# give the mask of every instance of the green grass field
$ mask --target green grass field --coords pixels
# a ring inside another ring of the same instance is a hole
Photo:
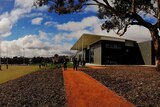
[[[1,84],[10,80],[12,80],[22,76],[38,70],[39,68],[39,67],[35,65],[31,66],[26,66],[16,65],[12,65],[11,67],[11,64],[7,70],[6,67],[7,66],[2,66],[2,71],[0,71],[0,84]]]
[[[7,70],[5,65],[4,64],[2,67],[2,70],[0,72],[0,84],[4,83],[8,81],[13,80],[22,76],[38,70],[39,68],[39,66],[37,65],[28,66],[16,65],[9,65],[9,67]],[[67,65],[68,68],[72,68],[73,66],[73,64],[69,62]],[[55,67],[55,66],[53,63],[52,65],[48,65],[47,69],[48,68],[50,68],[50,67],[54,69]],[[40,68],[42,69],[45,67]],[[81,67],[82,66],[78,67],[81,68]]]

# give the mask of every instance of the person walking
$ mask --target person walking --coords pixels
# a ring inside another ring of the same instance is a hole
[[[67,71],[67,60],[64,56],[63,61],[64,72],[66,69]]]
[[[78,62],[76,57],[75,59],[74,57],[73,62],[73,69],[77,71]]]

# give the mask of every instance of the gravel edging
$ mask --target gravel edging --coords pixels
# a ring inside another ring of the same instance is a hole
[[[102,83],[103,84],[107,87],[119,94],[119,95],[124,97],[127,100],[139,107],[160,107],[160,72],[157,72],[154,68],[148,67],[142,67],[136,66],[138,67],[127,66],[121,67],[115,66],[117,67],[107,67],[104,69],[82,69],[82,71],[83,71]]]
[[[0,107],[65,107],[66,103],[65,92],[63,76],[63,73],[61,69],[51,69],[49,70],[39,71],[26,75],[15,80],[10,81],[6,83],[0,85]]]

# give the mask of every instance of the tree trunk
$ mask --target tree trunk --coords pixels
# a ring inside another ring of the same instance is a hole
[[[156,59],[157,71],[160,71],[160,37],[158,37],[158,42],[157,40],[158,44],[157,42],[158,46],[156,50],[155,49],[156,55]]]
[[[156,29],[152,30],[154,29],[150,30],[151,35],[154,47],[156,59],[156,63],[157,71],[160,71],[160,38],[158,34],[158,30]]]
[[[160,57],[159,58],[158,57],[156,61],[157,67],[157,71],[160,71]]]

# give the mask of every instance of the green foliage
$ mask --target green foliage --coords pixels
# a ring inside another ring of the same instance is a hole
[[[143,23],[140,22],[145,21],[143,18],[140,20],[138,20],[138,18],[133,16],[133,12],[134,13],[137,15],[141,12],[148,14],[148,13],[153,15],[154,17],[157,13],[157,9],[156,4],[155,6],[157,0],[36,0],[35,4],[39,6],[46,5],[46,4],[50,6],[49,10],[50,12],[54,11],[59,14],[66,14],[70,13],[77,12],[81,11],[82,7],[90,5],[97,5],[99,8],[97,15],[99,18],[104,20],[104,22],[101,27],[103,31],[104,30],[107,30],[108,33],[111,30],[117,30],[117,34],[121,35],[122,37],[122,34],[118,34],[120,30],[125,29],[124,31],[124,33],[125,33],[127,29],[124,28],[128,27],[128,25],[132,25],[135,21],[139,23],[136,25],[140,25],[140,24],[145,27],[147,26]]]
[[[101,5],[100,7],[99,5],[98,17],[101,19],[106,19],[104,23],[102,25],[102,30],[106,30],[104,29],[108,30],[106,31],[115,30],[119,31],[126,28],[125,27],[129,26],[127,25],[132,25],[134,21],[135,22],[138,22],[137,25],[142,24],[142,26],[146,27],[144,23],[143,24],[140,22],[144,21],[145,23],[145,20],[138,14],[141,12],[148,14],[152,14],[154,17],[156,14],[156,7],[154,7],[155,3],[155,0],[135,0],[134,5],[132,5],[132,1],[134,0],[111,0],[110,6],[112,3],[112,6],[111,7],[104,5],[106,6]],[[141,18],[141,20],[134,16],[133,13],[140,16]],[[119,32],[116,33],[119,34]],[[126,32],[125,30],[124,32]]]
[[[82,9],[83,2],[84,4],[86,1],[90,1],[88,0],[36,0],[34,4],[34,5],[38,7],[38,6],[42,6],[47,4],[48,5],[50,6],[48,10],[50,12],[54,11],[59,14],[66,14],[79,11]]]
[[[73,63],[72,62],[68,62],[67,64],[67,68],[73,68]],[[57,68],[56,67],[56,65],[54,64],[50,64],[49,67],[53,69]],[[86,68],[86,66],[79,66],[79,68]],[[61,69],[63,66],[64,65],[61,65]]]
[[[73,63],[69,62],[67,64],[68,69],[69,68],[73,68]]]

